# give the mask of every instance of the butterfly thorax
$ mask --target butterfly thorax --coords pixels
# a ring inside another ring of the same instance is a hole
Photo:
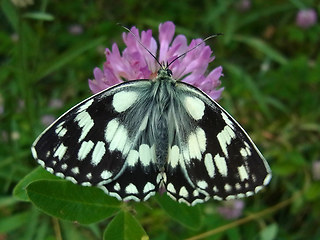
[[[150,123],[152,132],[153,140],[155,144],[155,148],[156,162],[157,166],[160,171],[164,171],[165,165],[167,161],[168,152],[169,144],[170,146],[169,139],[168,129],[169,121],[168,123],[170,108],[174,93],[172,86],[176,82],[171,76],[171,70],[167,69],[160,69],[152,87],[153,97],[150,107],[151,109],[151,119]]]

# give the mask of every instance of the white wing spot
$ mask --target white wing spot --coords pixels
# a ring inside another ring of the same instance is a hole
[[[231,142],[231,140],[235,137],[235,133],[228,125],[224,127],[224,128],[217,136],[220,146],[225,156],[228,157],[228,152],[227,147]]]
[[[206,149],[206,136],[204,130],[202,128],[198,127],[196,130],[196,134],[199,146],[199,147],[202,154]]]
[[[220,201],[224,199],[223,198],[218,196],[213,196],[213,199]]]
[[[62,125],[60,126],[55,129],[55,133],[60,137],[62,137],[66,134],[67,130],[67,129],[62,127]]]
[[[222,111],[221,110],[221,114],[226,124],[232,128],[233,130],[234,128],[233,123],[229,117]]]
[[[193,196],[197,197],[198,195],[199,197],[199,191],[198,190],[194,190],[193,192]]]
[[[190,158],[195,158],[199,160],[201,160],[202,159],[201,150],[200,150],[196,134],[195,133],[191,133],[188,140],[188,146]]]
[[[205,156],[204,161],[205,166],[208,173],[209,177],[213,178],[215,174],[215,167],[214,167],[212,155],[209,153],[208,152]]]
[[[264,180],[263,185],[267,185],[270,181],[272,177],[271,178],[271,174],[268,174]]]
[[[67,169],[68,165],[64,163],[64,164],[61,165],[61,169],[65,171]]]
[[[168,164],[170,164],[170,165],[173,169],[177,167],[179,161],[180,155],[180,151],[178,146],[176,145],[175,145],[171,148],[169,148],[168,157]]]
[[[128,140],[128,136],[127,131],[123,125],[120,125],[117,129],[117,130],[113,137],[109,147],[110,152],[111,151],[113,151],[117,149],[118,151],[123,152],[125,146]]]
[[[46,170],[52,174],[54,173],[54,170],[52,168],[48,167],[46,167]]]
[[[245,149],[247,153],[247,156],[250,156],[251,154],[251,149],[249,144],[245,141],[244,143],[245,145]]]
[[[195,199],[191,204],[191,206],[193,206],[199,203],[203,203],[204,201],[204,199]]]
[[[143,190],[143,193],[146,193],[154,190],[155,189],[155,185],[149,182],[147,182]]]
[[[92,174],[91,173],[87,173],[86,176],[87,179],[90,180],[92,179]]]
[[[240,183],[236,183],[235,185],[235,189],[238,190],[242,189],[241,188],[241,187]]]
[[[167,191],[171,192],[172,193],[176,193],[176,189],[174,187],[172,183],[169,183],[167,186]]]
[[[162,172],[158,173],[156,180],[156,183],[159,184],[163,179],[162,173],[160,173]]]
[[[104,170],[103,172],[102,170],[101,177],[101,178],[105,180],[111,178],[112,177],[112,173],[110,171],[106,170]]]
[[[138,191],[136,187],[133,183],[131,183],[125,188],[125,192],[128,194],[138,194]]]
[[[45,165],[44,161],[43,161],[39,159],[36,161],[43,167],[45,167]]]
[[[75,184],[77,184],[77,180],[74,178],[69,176],[68,175],[65,179],[70,181],[74,183]]]
[[[118,126],[119,128],[119,123],[117,119],[111,119],[113,120],[109,121],[105,130],[105,139],[107,142],[111,142],[112,138],[113,139],[115,133],[116,133]]]
[[[114,190],[116,191],[120,191],[120,184],[118,183],[117,182],[114,186]]]
[[[263,186],[257,186],[255,189],[255,193],[258,193],[262,188],[263,190]]]
[[[251,174],[251,177],[254,183],[255,182],[257,181],[257,178],[255,174]]]
[[[104,142],[100,141],[98,141],[97,144],[96,144],[92,154],[91,164],[95,166],[97,166],[100,162],[106,151],[105,144]]]
[[[248,174],[244,165],[242,165],[238,167],[239,176],[241,181],[243,181],[247,179],[249,179],[249,178]]]
[[[84,186],[91,186],[93,185],[89,182],[82,182],[81,185]]]
[[[237,196],[237,198],[241,198],[245,197],[245,194],[243,193],[239,193],[235,196]]]
[[[205,108],[205,105],[200,99],[193,97],[188,96],[184,98],[183,103],[184,106],[187,111],[195,120],[199,120],[203,117]]]
[[[60,122],[57,126],[57,128],[59,128],[65,124],[65,121]]]
[[[184,187],[186,186],[184,186],[180,188],[179,194],[181,197],[188,198],[189,194],[186,188]]]
[[[252,155],[251,154],[251,152],[250,147],[246,147],[246,151],[248,156]]]
[[[146,144],[142,144],[141,146],[140,144],[139,151],[140,161],[143,166],[145,167],[149,165],[151,161],[151,151],[148,145]]]
[[[60,137],[62,137],[66,134],[67,130],[66,128],[62,128],[58,135]]]
[[[138,151],[134,150],[130,150],[126,160],[129,167],[134,167],[137,163],[139,158],[139,154]]]
[[[254,192],[253,191],[249,191],[244,194],[248,197],[254,195]]]
[[[80,128],[82,128],[81,135],[78,141],[79,142],[81,142],[86,136],[94,125],[94,122],[89,113],[85,111],[79,113],[75,119],[75,121],[77,121]]]
[[[227,184],[225,184],[224,187],[225,191],[228,192],[232,190],[232,189],[231,185]]]
[[[207,182],[202,180],[201,180],[197,182],[197,186],[201,189],[206,189],[208,186]]]
[[[37,153],[33,145],[31,148],[31,151],[34,159],[38,159]]]
[[[218,192],[219,191],[216,185],[215,187],[214,185],[213,190],[214,192]]]
[[[227,201],[236,199],[236,196],[234,195],[230,195],[225,198]]]
[[[77,112],[79,113],[85,110],[90,106],[92,105],[90,104],[92,104],[94,100],[92,99],[89,100],[85,103],[80,106]]]
[[[221,157],[218,153],[214,158],[215,164],[218,169],[219,172],[222,176],[226,177],[228,172],[227,167],[226,161],[224,157]]]
[[[87,141],[83,141],[79,150],[78,155],[78,160],[82,161],[82,160],[86,158],[89,153],[92,149],[94,145],[94,144],[90,139],[87,143]]]
[[[112,104],[115,110],[120,113],[125,111],[129,108],[134,104],[138,97],[138,93],[131,91],[121,91],[117,93],[116,93],[113,98]]]
[[[61,178],[65,178],[65,175],[63,173],[59,172],[55,173],[56,176]]]
[[[245,148],[241,148],[240,151],[240,153],[243,158],[247,158],[248,154]]]
[[[77,167],[75,167],[71,169],[71,172],[76,175],[80,173],[79,168]]]
[[[64,146],[64,145],[62,142],[57,149],[56,149],[54,154],[53,157],[58,157],[59,160],[61,160],[65,154],[68,148],[69,147]]]

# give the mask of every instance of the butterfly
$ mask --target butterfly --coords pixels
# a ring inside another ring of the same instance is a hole
[[[32,153],[37,162],[49,172],[74,183],[86,186],[97,186],[107,194],[121,200],[145,201],[157,192],[165,190],[172,199],[191,205],[204,202],[212,198],[218,200],[227,200],[254,195],[271,181],[271,171],[269,165],[245,131],[220,105],[199,89],[187,83],[175,80],[168,65],[161,65],[156,78],[150,79],[127,81],[100,92],[79,103],[61,116],[36,139],[31,148]]]

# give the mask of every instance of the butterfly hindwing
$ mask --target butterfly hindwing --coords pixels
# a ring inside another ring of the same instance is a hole
[[[118,85],[97,94],[83,101],[68,111],[43,132],[33,144],[32,151],[34,158],[48,171],[60,177],[85,186],[98,186],[110,195],[122,200],[138,199],[146,199],[158,192],[157,172],[154,166],[154,150],[150,146],[149,139],[143,137],[146,129],[142,129],[143,120],[137,111],[142,106],[137,106],[132,110],[133,103],[139,102],[143,104],[143,92],[148,90],[151,81],[145,80],[139,80]],[[141,159],[141,153],[149,156]],[[138,99],[142,97],[142,102]]]

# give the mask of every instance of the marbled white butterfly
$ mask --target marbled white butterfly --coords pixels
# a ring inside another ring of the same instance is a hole
[[[33,156],[39,164],[52,174],[84,186],[97,186],[109,195],[121,200],[145,201],[159,191],[165,190],[172,199],[192,205],[206,201],[211,198],[218,200],[226,200],[250,196],[262,189],[271,180],[271,171],[267,162],[244,130],[228,113],[206,94],[192,85],[173,79],[169,65],[162,65],[155,79],[127,81],[96,94],[73,107],[59,118],[36,139],[31,148]]]

